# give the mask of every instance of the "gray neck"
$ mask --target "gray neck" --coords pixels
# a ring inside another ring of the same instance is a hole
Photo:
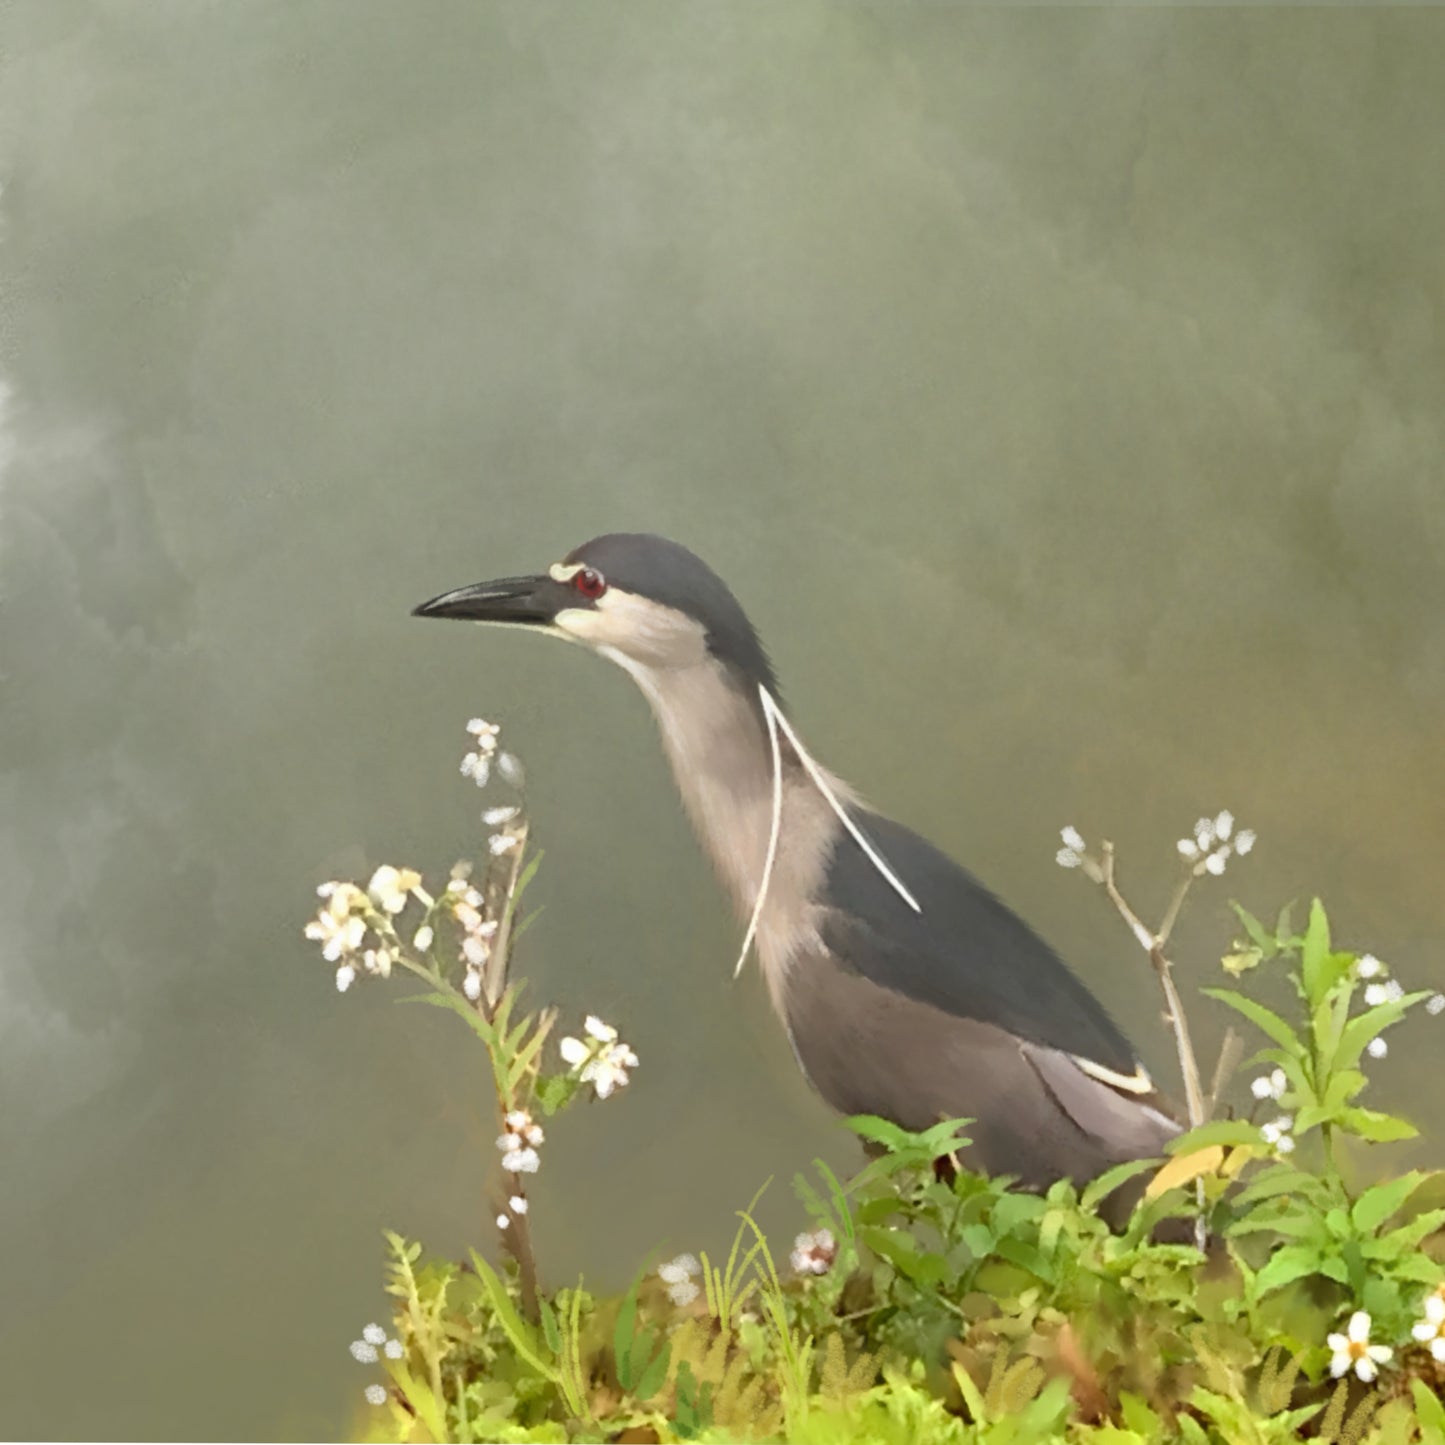
[[[728,891],[740,918],[751,916],[764,868],[772,822],[773,787],[771,746],[761,710],[721,664],[710,658],[690,666],[671,669],[652,668],[618,658],[639,683],[655,714],[672,771],[693,826]],[[783,780],[782,825],[768,893],[759,924],[758,951],[775,1004],[788,966],[796,952],[814,933],[813,910],[839,823],[784,738],[780,740]],[[843,802],[853,802],[851,790],[831,779]]]

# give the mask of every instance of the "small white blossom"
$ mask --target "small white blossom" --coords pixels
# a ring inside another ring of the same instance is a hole
[[[1379,1036],[1370,1040],[1366,1047],[1366,1051],[1372,1058],[1381,1059],[1387,1056],[1388,1046],[1387,1041]]]
[[[504,780],[511,785],[519,788],[523,786],[525,779],[524,769],[519,759],[513,754],[509,752],[502,752],[498,759],[498,770]]]
[[[1286,1155],[1294,1151],[1295,1145],[1295,1141],[1292,1135],[1286,1134],[1279,1138],[1275,1146],[1276,1152],[1282,1155]]]
[[[1197,860],[1200,855],[1199,844],[1192,838],[1187,837],[1179,839],[1176,846],[1181,856],[1190,861]]]
[[[658,1275],[667,1287],[667,1291],[673,1304],[680,1309],[692,1303],[700,1293],[699,1287],[694,1281],[701,1271],[701,1267],[696,1257],[690,1254],[683,1254],[659,1267]]]
[[[604,1043],[615,1042],[618,1038],[617,1030],[604,1022],[598,1016],[587,1016],[584,1022],[584,1029],[593,1038]]]
[[[360,1339],[352,1342],[349,1348],[354,1359],[361,1363],[374,1363],[380,1358],[376,1345],[365,1339]]]
[[[496,1216],[496,1224],[499,1229],[504,1230],[510,1226],[510,1218],[508,1214],[503,1213]]]
[[[305,925],[304,934],[309,939],[321,942],[323,957],[329,962],[336,962],[344,955],[355,951],[361,944],[366,932],[366,920],[352,911],[364,896],[351,884],[322,885],[330,890],[325,896],[326,901],[316,918]]]
[[[510,1196],[509,1202],[509,1206],[513,1213],[517,1215],[527,1215],[529,1207],[529,1202],[525,1197],[518,1195]]]
[[[1293,1126],[1293,1118],[1288,1115],[1283,1115],[1272,1121],[1261,1126],[1261,1135],[1265,1143],[1272,1145],[1279,1148]],[[1293,1147],[1292,1139],[1289,1146]]]
[[[477,748],[489,754],[496,750],[500,730],[499,726],[485,721],[477,716],[468,721],[465,730],[475,738]]]
[[[1255,1098],[1261,1100],[1268,1099],[1279,1100],[1287,1088],[1287,1079],[1284,1070],[1277,1068],[1269,1076],[1261,1076],[1252,1081],[1251,1090]]]
[[[367,950],[363,955],[363,966],[368,973],[374,976],[385,978],[389,977],[392,963],[392,955],[386,948]]]
[[[1211,848],[1215,840],[1214,823],[1212,819],[1202,817],[1196,821],[1194,828],[1195,839],[1201,851],[1206,851]]]
[[[559,1043],[559,1052],[563,1060],[574,1069],[579,1067],[586,1061],[590,1054],[589,1046],[575,1037],[568,1036],[561,1039]]]
[[[385,1404],[387,1399],[387,1389],[379,1383],[372,1383],[365,1388],[364,1397],[369,1404],[379,1407]]]
[[[384,1353],[388,1358],[395,1359],[401,1359],[404,1353],[404,1349],[400,1340],[394,1338],[385,1342]]]
[[[374,1346],[382,1346],[386,1340],[386,1333],[383,1327],[375,1323],[370,1323],[363,1329],[361,1338],[366,1342]]]
[[[1345,1334],[1331,1333],[1327,1338],[1327,1346],[1332,1351],[1331,1375],[1338,1378],[1353,1368],[1359,1380],[1368,1384],[1376,1378],[1379,1365],[1387,1363],[1392,1359],[1393,1352],[1389,1347],[1369,1344],[1371,1321],[1369,1314],[1361,1309],[1352,1315]]]
[[[420,873],[408,868],[399,870],[389,865],[383,865],[374,872],[367,889],[369,895],[379,908],[391,915],[399,914],[406,906],[409,894],[421,885]]]
[[[469,968],[463,980],[463,992],[470,1001],[477,1002],[480,998],[482,991],[482,978],[480,973],[474,969]]]
[[[469,753],[462,759],[460,770],[463,776],[470,777],[479,787],[485,787],[490,778],[491,763],[489,758],[478,753]]]
[[[517,835],[509,833],[499,833],[491,836],[488,841],[489,850],[493,856],[500,856],[514,849],[520,841]]]
[[[1384,965],[1372,954],[1367,953],[1357,960],[1356,970],[1359,977],[1367,980],[1372,979],[1384,972]]]
[[[536,1148],[525,1148],[508,1152],[503,1156],[502,1163],[504,1170],[511,1173],[536,1173],[540,1166],[540,1158]]]
[[[1213,825],[1215,835],[1221,841],[1228,841],[1234,826],[1233,814],[1226,810],[1221,812],[1216,816]]]
[[[505,1123],[509,1131],[518,1136],[528,1144],[534,1146],[540,1146],[544,1141],[544,1130],[533,1121],[529,1112],[525,1110],[514,1110],[505,1115]]]
[[[1235,853],[1241,856],[1247,855],[1252,849],[1256,840],[1256,834],[1254,830],[1248,829],[1243,829],[1236,834],[1234,842]]]
[[[1203,865],[1206,871],[1215,876],[1221,876],[1225,871],[1228,853],[1222,849],[1210,854],[1205,860]]]
[[[1386,1001],[1391,1002],[1397,1002],[1404,998],[1405,989],[1396,979],[1389,979],[1385,985]]]
[[[1445,1364],[1445,1297],[1437,1292],[1426,1297],[1423,1306],[1423,1316],[1412,1328],[1412,1335],[1417,1341],[1428,1346],[1435,1360]]]
[[[463,938],[462,945],[462,952],[467,963],[474,969],[482,967],[488,960],[490,951],[486,942],[477,933],[470,933]]]
[[[335,981],[337,990],[342,993],[346,992],[354,981],[357,975],[355,967],[348,963],[339,967],[336,974]]]
[[[1082,836],[1077,829],[1071,825],[1063,828],[1060,835],[1062,840],[1066,847],[1080,853],[1086,851],[1086,843]]]
[[[489,827],[495,827],[510,822],[518,816],[520,810],[515,806],[502,806],[489,809],[482,813],[482,822]]]
[[[1375,1007],[1385,1003],[1389,1000],[1388,986],[1384,983],[1374,982],[1367,985],[1363,995],[1365,1004],[1369,1007]]]
[[[1075,868],[1081,866],[1083,859],[1082,855],[1077,851],[1069,848],[1061,848],[1056,853],[1056,861],[1059,866],[1066,868]]]
[[[1445,1011],[1445,993],[1437,993],[1425,1002],[1426,1012],[1432,1016],[1437,1016]]]
[[[580,1076],[582,1082],[592,1084],[598,1099],[606,1099],[618,1087],[625,1086],[629,1081],[628,1070],[638,1066],[638,1057],[626,1044],[603,1044],[595,1057],[583,1066]]]
[[[419,953],[424,953],[430,950],[434,941],[434,929],[429,925],[425,925],[417,930],[413,938],[413,946]]]
[[[823,1274],[830,1268],[836,1256],[837,1249],[835,1240],[830,1231],[825,1228],[811,1233],[802,1233],[797,1236],[790,1257],[790,1262],[796,1274]]]

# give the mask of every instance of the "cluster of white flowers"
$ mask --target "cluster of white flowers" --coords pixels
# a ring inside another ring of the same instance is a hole
[[[488,809],[482,815],[482,821],[487,827],[499,829],[489,837],[488,844],[489,850],[494,857],[515,850],[522,838],[521,829],[513,826],[521,816],[521,810],[516,806],[510,805]]]
[[[1243,856],[1251,851],[1256,840],[1255,832],[1246,828],[1236,831],[1234,815],[1225,809],[1213,818],[1201,817],[1195,823],[1192,835],[1178,840],[1177,847],[1182,858],[1192,865],[1192,872],[1197,876],[1206,872],[1216,876],[1223,874],[1230,856]]]
[[[629,1083],[629,1070],[638,1067],[638,1057],[630,1047],[619,1040],[617,1030],[595,1016],[588,1016],[583,1024],[588,1041],[569,1036],[559,1040],[559,1051],[564,1061],[575,1071],[580,1071],[581,1083],[590,1083],[599,1099],[606,1099],[618,1088]]]
[[[402,1358],[404,1350],[400,1339],[388,1338],[383,1326],[371,1322],[363,1329],[361,1338],[351,1343],[349,1349],[353,1358],[364,1364],[375,1364],[384,1354],[387,1359],[397,1360]],[[389,1396],[386,1387],[378,1382],[365,1387],[364,1396],[368,1403],[378,1407],[384,1404]]]
[[[1357,958],[1353,971],[1356,979],[1365,981],[1363,997],[1366,1006],[1372,1008],[1398,1001],[1404,997],[1405,990],[1398,980],[1389,977],[1389,967],[1370,952]],[[1367,1043],[1366,1052],[1373,1059],[1384,1059],[1389,1051],[1385,1038],[1377,1036]]]
[[[1445,993],[1438,992],[1425,1002],[1425,1010],[1432,1016],[1437,1016],[1445,1011]]]
[[[505,1131],[496,1142],[503,1155],[502,1166],[509,1173],[536,1173],[540,1165],[539,1148],[544,1141],[544,1132],[526,1110],[514,1110],[505,1116]]]
[[[1278,1101],[1283,1097],[1287,1087],[1287,1079],[1283,1069],[1276,1068],[1271,1074],[1255,1078],[1251,1084],[1251,1091],[1255,1098],[1262,1101],[1266,1099]]]
[[[1393,1356],[1393,1350],[1386,1346],[1369,1344],[1371,1317],[1366,1311],[1358,1310],[1350,1317],[1346,1333],[1330,1333],[1327,1338],[1327,1346],[1332,1351],[1331,1376],[1338,1378],[1352,1369],[1360,1381],[1367,1383],[1377,1378],[1379,1366],[1390,1362]]]
[[[1295,1147],[1295,1141],[1292,1132],[1294,1121],[1292,1115],[1279,1115],[1276,1119],[1261,1126],[1261,1136],[1264,1142],[1273,1148],[1276,1153],[1283,1155],[1291,1153]]]
[[[433,900],[423,887],[420,874],[412,869],[383,865],[375,871],[365,892],[352,883],[332,881],[321,884],[316,891],[323,902],[317,916],[304,927],[305,937],[321,943],[324,959],[337,964],[336,985],[339,992],[346,992],[360,974],[388,978],[396,957],[378,935],[376,947],[362,949],[372,922],[377,922],[377,912],[393,918],[404,910],[411,896],[430,906]]]
[[[795,1239],[794,1246],[790,1254],[790,1263],[795,1273],[801,1275],[820,1275],[826,1273],[836,1259],[837,1247],[832,1232],[824,1227],[815,1231],[800,1233]]]
[[[1072,868],[1080,867],[1086,859],[1086,843],[1082,836],[1074,826],[1070,825],[1061,829],[1060,835],[1064,845],[1056,854],[1056,861],[1061,867]]]
[[[1437,1290],[1423,1301],[1422,1317],[1412,1328],[1412,1334],[1415,1340],[1428,1346],[1431,1354],[1436,1361],[1445,1363],[1445,1294]]]
[[[462,759],[460,770],[464,776],[473,780],[479,788],[485,788],[491,777],[493,766],[503,779],[514,786],[521,787],[524,781],[524,773],[520,762],[511,752],[499,751],[500,727],[475,716],[467,724],[466,730],[473,738],[472,749]]]
[[[509,1213],[501,1213],[496,1218],[497,1227],[502,1230],[509,1227],[513,1216],[523,1216],[527,1214],[529,1209],[529,1201],[522,1195],[512,1195],[508,1201]]]
[[[667,1292],[674,1306],[681,1308],[691,1304],[701,1292],[695,1279],[701,1274],[701,1267],[696,1257],[689,1253],[684,1253],[659,1267],[658,1272],[659,1277],[667,1287]]]
[[[483,970],[491,955],[492,941],[498,929],[498,921],[484,917],[485,901],[481,892],[470,883],[470,865],[460,861],[452,870],[447,889],[447,904],[462,933],[462,951],[467,969],[463,982],[463,991],[474,1003],[481,997]]]

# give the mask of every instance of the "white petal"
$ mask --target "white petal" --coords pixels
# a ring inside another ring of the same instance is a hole
[[[1445,1011],[1445,994],[1437,993],[1427,1000],[1425,1006],[1426,1012],[1432,1016],[1437,1016]]]
[[[1060,866],[1066,868],[1075,868],[1081,865],[1082,859],[1078,852],[1068,848],[1060,848],[1056,854],[1056,863]]]
[[[500,856],[512,850],[517,846],[519,839],[514,835],[506,833],[492,835],[488,843],[489,849],[493,856]]]
[[[673,1285],[669,1288],[668,1292],[673,1304],[680,1308],[687,1306],[697,1299],[700,1292],[696,1284],[689,1281]]]
[[[475,968],[480,968],[488,961],[488,949],[486,944],[474,934],[470,934],[463,939],[462,946],[462,952],[468,964]]]
[[[379,1383],[372,1383],[365,1387],[364,1397],[369,1404],[376,1407],[384,1405],[387,1400],[387,1389]]]
[[[1221,850],[1213,853],[1205,860],[1204,866],[1207,872],[1215,876],[1221,876],[1225,871],[1227,860],[1227,853]]]
[[[1235,836],[1234,845],[1236,853],[1242,856],[1249,853],[1252,849],[1256,840],[1256,835],[1254,831],[1249,829],[1242,829]]]
[[[594,1082],[594,1087],[597,1097],[604,1099],[610,1096],[613,1090],[614,1084],[613,1073],[609,1070],[599,1070]]]
[[[1327,1336],[1326,1344],[1328,1349],[1337,1354],[1348,1354],[1348,1339],[1343,1333],[1332,1333]]]
[[[485,788],[490,778],[490,760],[479,756],[471,773],[473,779],[479,788]]]
[[[515,787],[523,786],[525,776],[523,767],[519,759],[514,755],[508,752],[503,752],[498,759],[498,770],[505,781]]]
[[[1431,1344],[1430,1348],[1433,1358],[1438,1362],[1445,1363],[1445,1337],[1437,1337]]]
[[[1180,854],[1185,858],[1192,861],[1199,856],[1199,847],[1193,838],[1180,838],[1177,844],[1177,848]]]
[[[1439,1331],[1436,1325],[1428,1321],[1422,1321],[1415,1324],[1412,1328],[1412,1335],[1417,1341],[1426,1342],[1439,1338]]]
[[[502,806],[489,809],[483,812],[482,821],[489,827],[495,827],[513,820],[519,814],[519,809],[515,806]]]
[[[1365,1004],[1369,1007],[1378,1006],[1388,1001],[1388,996],[1386,984],[1375,982],[1367,985],[1363,995]]]
[[[347,991],[356,978],[356,970],[351,964],[345,964],[338,969],[336,975],[336,987],[338,991],[343,993]]]
[[[598,1016],[588,1016],[585,1021],[584,1026],[587,1033],[597,1040],[604,1042],[613,1042],[618,1038],[617,1030],[604,1022]]]
[[[1234,826],[1233,814],[1226,810],[1219,813],[1215,819],[1213,825],[1216,836],[1222,840],[1227,840],[1230,836]]]
[[[1201,849],[1208,849],[1214,841],[1213,820],[1208,818],[1201,818],[1196,821],[1194,828],[1194,835]]]
[[[509,1205],[514,1214],[521,1215],[528,1214],[529,1202],[525,1197],[514,1195],[509,1200]]]
[[[413,947],[419,952],[426,952],[430,950],[434,941],[434,931],[431,926],[427,925],[418,929],[413,939]]]
[[[506,1214],[499,1214],[496,1218],[496,1224],[499,1229],[506,1229],[510,1223],[510,1217]]]
[[[1356,1343],[1363,1343],[1368,1341],[1371,1327],[1371,1317],[1366,1311],[1358,1310],[1352,1314],[1347,1327],[1347,1333],[1350,1340]]]
[[[559,1041],[559,1052],[564,1062],[575,1068],[581,1064],[587,1059],[589,1052],[587,1045],[577,1038],[568,1036]]]
[[[1445,1299],[1438,1292],[1427,1297],[1423,1307],[1425,1318],[1438,1326],[1445,1323]]]
[[[480,973],[473,969],[468,969],[463,982],[463,991],[466,997],[473,1002],[479,1001],[482,991],[482,979]]]
[[[1369,1345],[1368,1350],[1368,1355],[1374,1361],[1381,1364],[1387,1363],[1392,1359],[1393,1351],[1391,1347],[1380,1345]]]
[[[527,1111],[518,1109],[508,1112],[505,1117],[505,1122],[509,1129],[515,1132],[519,1132],[527,1127],[531,1121],[531,1116]]]
[[[1379,1059],[1386,1057],[1388,1052],[1388,1045],[1385,1039],[1378,1037],[1369,1041],[1366,1047],[1367,1052],[1372,1058]]]
[[[1251,1092],[1256,1099],[1262,1100],[1274,1096],[1269,1078],[1262,1076],[1253,1080],[1251,1084]]]
[[[362,1339],[373,1345],[379,1346],[385,1343],[386,1337],[385,1329],[375,1323],[370,1323],[362,1330]]]
[[[1066,826],[1061,831],[1060,837],[1067,847],[1079,852],[1085,851],[1086,847],[1085,841],[1077,829],[1072,826]]]
[[[404,1353],[404,1348],[399,1339],[392,1339],[387,1341],[384,1348],[384,1352],[387,1357],[393,1359],[401,1359]]]
[[[1367,1383],[1373,1381],[1379,1372],[1375,1363],[1367,1354],[1355,1360],[1355,1373],[1360,1380]]]
[[[1293,1137],[1287,1135],[1282,1137],[1278,1140],[1276,1145],[1277,1151],[1281,1154],[1287,1154],[1293,1151],[1295,1147],[1295,1142]]]
[[[1372,954],[1367,953],[1359,958],[1357,964],[1357,972],[1362,979],[1372,979],[1383,971],[1383,964]]]
[[[1288,1081],[1285,1073],[1282,1068],[1275,1068],[1269,1077],[1272,1096],[1278,1100],[1286,1090]]]
[[[375,1345],[365,1340],[358,1340],[351,1343],[349,1347],[351,1355],[360,1363],[375,1363],[379,1357]]]

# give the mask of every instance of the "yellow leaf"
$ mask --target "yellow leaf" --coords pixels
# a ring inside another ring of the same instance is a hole
[[[1221,1146],[1215,1145],[1203,1148],[1172,1160],[1155,1173],[1145,1191],[1145,1200],[1153,1200],[1171,1189],[1187,1183],[1202,1175],[1217,1171],[1225,1159],[1225,1149]]]

